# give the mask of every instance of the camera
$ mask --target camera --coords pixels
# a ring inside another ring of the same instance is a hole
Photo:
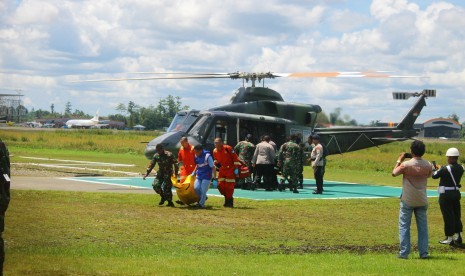
[[[409,153],[405,153],[404,156],[406,158],[412,158],[412,155]]]
[[[431,163],[436,170],[437,168],[437,166],[436,161],[432,161]]]

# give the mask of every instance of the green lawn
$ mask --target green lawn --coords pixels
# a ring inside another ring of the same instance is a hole
[[[412,223],[412,238],[414,249],[409,260],[396,259],[398,244],[398,230],[397,226],[399,199],[306,200],[292,201],[281,200],[259,201],[236,199],[236,209],[224,209],[221,198],[210,197],[206,204],[212,208],[204,210],[193,210],[186,207],[159,207],[157,195],[93,193],[12,190],[12,201],[7,213],[5,234],[7,257],[5,268],[6,275],[209,275],[350,274],[381,275],[389,274],[463,275],[464,249],[441,246],[437,241],[443,237],[443,224],[436,198],[430,198],[429,220],[431,260],[420,260],[415,249],[416,237],[415,222]],[[150,140],[153,134],[103,131],[88,132],[78,131],[35,132],[2,130],[1,137],[9,147],[15,167],[32,161],[20,157],[25,156],[133,164],[137,166],[118,169],[143,173],[148,162],[142,154],[145,145],[139,142]],[[400,152],[409,150],[409,142],[391,144],[346,154],[329,156],[326,176],[327,180],[400,186],[401,179],[389,176]],[[427,149],[425,159],[444,163],[446,149],[453,146],[465,151],[462,142],[440,143],[436,141],[426,141]],[[312,172],[307,167],[304,172],[307,179],[312,177]],[[429,180],[429,186],[437,186],[437,180]]]
[[[415,251],[411,255],[411,260],[400,260],[396,258],[398,242],[397,229],[398,199],[269,201],[236,200],[237,209],[224,209],[220,198],[210,198],[207,202],[211,209],[195,210],[184,207],[171,208],[157,206],[158,198],[154,195],[65,192],[47,191],[24,191],[14,190],[12,194],[13,199],[7,214],[5,237],[7,250],[6,272],[10,275],[34,274],[39,275],[161,275],[171,274],[186,275],[239,275],[296,273],[301,274],[321,273],[344,274],[417,274],[420,270],[427,274],[462,274],[461,264],[465,261],[465,250],[441,246],[437,242],[442,236],[442,218],[435,198],[430,200],[429,219],[431,260],[419,260]],[[412,227],[413,242],[416,235],[415,227]]]

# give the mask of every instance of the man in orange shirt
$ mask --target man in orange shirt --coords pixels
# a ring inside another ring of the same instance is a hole
[[[194,170],[196,165],[194,160],[195,156],[194,146],[189,144],[188,139],[187,137],[182,137],[180,141],[181,145],[181,147],[178,153],[178,163],[180,167],[180,183],[183,183],[187,176],[191,174]]]
[[[183,183],[187,176],[191,174],[194,170],[196,165],[194,160],[195,156],[194,146],[189,144],[188,139],[187,137],[183,136],[180,141],[181,145],[181,147],[178,153],[178,163],[180,167],[180,174],[179,172],[180,179],[180,183]],[[176,203],[182,205],[184,205],[183,201],[177,200]]]
[[[224,194],[225,200],[224,207],[234,207],[234,201],[233,196],[236,178],[236,174],[238,174],[238,168],[241,164],[239,160],[237,155],[232,147],[224,144],[221,138],[216,138],[214,142],[215,148],[213,152],[215,166],[219,169],[218,180],[218,189],[223,196]]]

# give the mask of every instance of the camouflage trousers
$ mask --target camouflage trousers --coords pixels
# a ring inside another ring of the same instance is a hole
[[[284,180],[288,180],[290,188],[297,188],[298,182],[299,184],[300,171],[299,166],[291,162],[287,162],[285,161],[283,165],[282,172],[282,176]]]
[[[168,201],[172,201],[172,187],[173,187],[170,176],[165,176],[167,177],[159,177],[161,178],[156,177],[152,185],[155,192],[161,196],[161,198],[162,198]]]

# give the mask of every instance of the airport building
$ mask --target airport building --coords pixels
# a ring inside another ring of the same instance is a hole
[[[437,138],[458,139],[460,138],[462,127],[462,125],[456,121],[448,118],[434,118],[427,121],[423,123],[418,123],[414,125],[414,128],[420,130],[418,137],[427,138]],[[393,127],[397,126],[397,123],[389,123],[377,122],[375,126],[384,127]]]
[[[431,119],[421,124],[419,136],[427,138],[441,138],[456,139],[460,138],[462,127],[462,125],[456,121],[448,118],[434,118],[436,119]]]

